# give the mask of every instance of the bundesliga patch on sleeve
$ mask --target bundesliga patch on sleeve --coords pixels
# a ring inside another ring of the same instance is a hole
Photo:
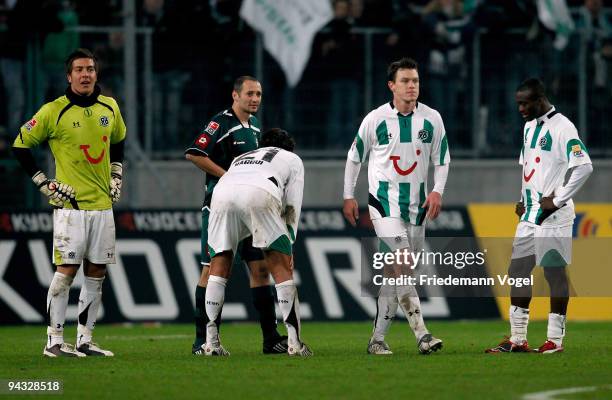
[[[31,131],[36,125],[37,124],[37,120],[33,118],[30,121],[26,122],[23,126],[27,131]]]
[[[206,149],[209,144],[211,141],[211,137],[206,133],[202,133],[195,142],[196,146],[200,148],[201,149]]]
[[[208,134],[213,135],[219,127],[219,123],[218,123],[214,121],[210,121],[205,130],[205,132],[210,133]]]
[[[583,157],[583,154],[581,146],[577,144],[578,145],[573,145],[571,151],[572,151],[574,156],[577,157]]]

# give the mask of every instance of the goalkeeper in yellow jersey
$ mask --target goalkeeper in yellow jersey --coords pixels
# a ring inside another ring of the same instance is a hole
[[[79,49],[68,56],[65,66],[69,85],[64,95],[46,104],[28,121],[21,128],[13,144],[13,153],[23,168],[53,207],[53,262],[57,268],[50,285],[47,297],[47,340],[43,353],[47,357],[114,356],[111,351],[103,349],[91,340],[98,310],[101,303],[102,285],[106,275],[106,265],[115,263],[115,228],[111,206],[119,200],[122,183],[122,166],[126,128],[116,101],[112,98],[101,95],[97,80],[98,65],[95,56],[88,49]],[[79,298],[77,338],[76,348],[64,342],[63,333],[70,286],[82,262],[85,276]],[[37,165],[30,149],[47,141],[57,166],[55,178],[48,177]]]

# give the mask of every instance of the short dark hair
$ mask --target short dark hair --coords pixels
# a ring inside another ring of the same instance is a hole
[[[396,76],[398,69],[413,69],[418,71],[418,65],[416,61],[411,58],[406,57],[391,63],[388,67],[387,73],[388,77],[388,81],[395,81]]]
[[[93,53],[89,50],[85,48],[79,48],[74,51],[66,58],[65,65],[65,70],[67,74],[70,74],[72,70],[72,65],[74,60],[84,58],[92,59],[94,62],[94,68],[97,74],[98,70],[98,64],[97,59]]]
[[[262,138],[260,142],[260,147],[277,147],[289,151],[293,152],[295,147],[295,143],[294,139],[290,136],[288,132],[280,128],[272,128],[263,133]]]
[[[255,77],[247,75],[246,75],[238,77],[234,82],[233,87],[233,88],[236,92],[240,93],[243,85],[245,81],[250,81],[259,82]]]
[[[531,77],[525,80],[518,86],[516,90],[517,92],[522,91],[531,91],[531,100],[536,100],[542,98],[546,98],[546,91],[544,83],[538,78]]]

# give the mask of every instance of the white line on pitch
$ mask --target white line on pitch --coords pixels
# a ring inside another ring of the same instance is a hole
[[[538,392],[526,394],[521,398],[524,400],[561,400],[560,398],[555,396],[563,395],[579,393],[592,392],[598,390],[612,390],[612,385],[603,385],[601,386],[575,387],[571,388],[558,389]]]

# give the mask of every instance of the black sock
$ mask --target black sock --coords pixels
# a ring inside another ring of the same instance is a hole
[[[195,321],[196,335],[194,343],[194,347],[198,347],[206,342],[206,326],[209,321],[206,313],[205,304],[206,287],[198,286],[197,284],[195,294],[195,302],[196,306],[194,312]]]
[[[259,313],[259,319],[264,341],[269,341],[281,336],[277,331],[277,324],[275,310],[275,302],[272,287],[273,286],[269,285],[260,287],[252,288],[252,295],[254,307]]]

